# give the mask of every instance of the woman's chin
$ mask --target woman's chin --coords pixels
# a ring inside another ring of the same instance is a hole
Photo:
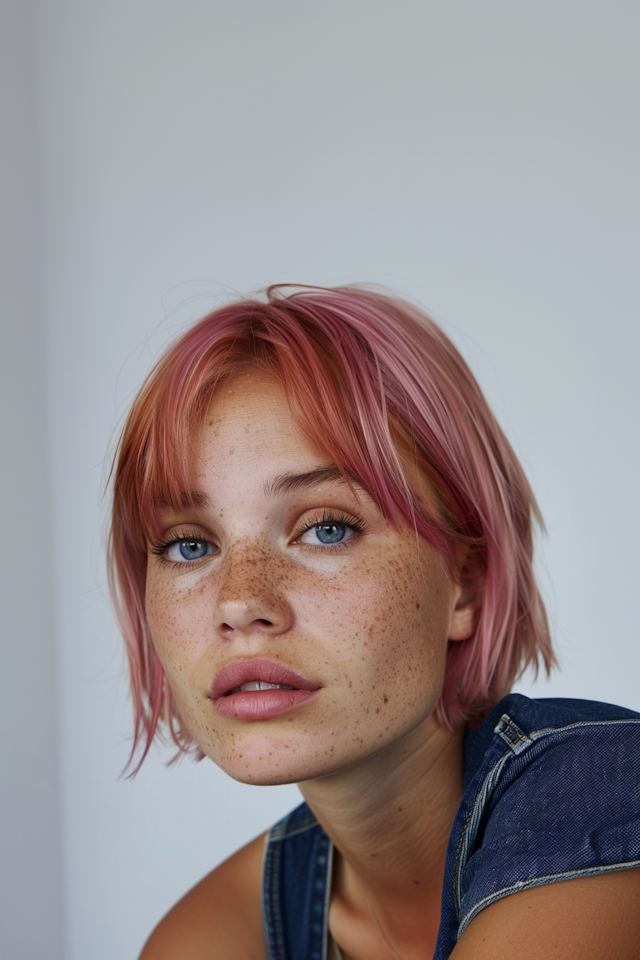
[[[335,773],[342,765],[332,756],[315,755],[307,749],[299,752],[293,747],[280,744],[249,742],[223,752],[219,750],[205,752],[224,772],[237,781],[251,785],[270,786],[298,783]]]
[[[252,786],[277,786],[289,784],[295,784],[304,779],[292,772],[288,774],[279,771],[269,770],[249,771],[225,767],[224,772],[237,781]]]
[[[268,760],[264,759],[255,761],[246,757],[230,757],[222,759],[216,757],[215,762],[229,776],[242,783],[258,786],[273,786],[296,783],[309,778],[308,765],[303,766],[274,759]]]

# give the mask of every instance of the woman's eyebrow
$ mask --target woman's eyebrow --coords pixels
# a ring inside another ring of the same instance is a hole
[[[171,499],[163,490],[158,494],[154,502],[156,507],[162,512],[175,513],[187,509],[205,509],[211,507],[211,499],[206,493],[196,490],[190,490],[180,494],[178,499]]]
[[[338,482],[347,485],[357,496],[357,490],[365,491],[360,481],[347,470],[342,470],[334,465],[326,465],[301,473],[285,473],[274,477],[263,484],[265,496],[271,498],[283,493],[304,489],[323,483],[332,482]],[[181,494],[179,507],[171,504],[169,498],[162,494],[157,499],[160,509],[171,512],[184,509],[201,509],[205,510],[212,507],[212,501],[209,495],[202,491],[192,490]]]
[[[361,487],[360,481],[346,470],[340,468],[335,465],[320,466],[313,470],[301,473],[286,473],[277,476],[264,483],[264,492],[266,497],[273,497],[280,494],[304,489],[326,482],[341,482],[351,487]]]

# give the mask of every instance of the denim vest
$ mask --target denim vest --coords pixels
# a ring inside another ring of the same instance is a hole
[[[464,792],[449,839],[443,890],[440,930],[434,960],[446,960],[466,927],[483,907],[511,893],[560,880],[640,866],[640,714],[608,704],[568,699],[533,700],[514,693],[503,699],[481,725],[464,737]],[[267,839],[262,888],[263,925],[269,960],[326,960],[328,947],[328,915],[331,885],[333,845],[304,802],[273,827]]]

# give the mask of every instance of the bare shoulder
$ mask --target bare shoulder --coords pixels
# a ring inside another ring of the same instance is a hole
[[[483,909],[469,924],[451,955],[451,960],[510,960],[516,955],[522,960],[599,960],[603,957],[614,957],[618,960],[640,960],[640,868],[630,868],[592,876],[565,880],[508,895]]]
[[[261,835],[237,852],[196,885],[171,909],[154,930],[142,951],[139,960],[225,960],[232,956],[236,960],[266,960],[266,950],[263,939],[260,900],[262,868],[266,835]]]

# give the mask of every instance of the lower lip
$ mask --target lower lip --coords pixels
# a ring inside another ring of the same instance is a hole
[[[222,716],[240,720],[264,720],[279,716],[288,712],[309,701],[317,691],[272,689],[268,690],[245,692],[240,692],[220,697],[213,701],[217,712]]]

